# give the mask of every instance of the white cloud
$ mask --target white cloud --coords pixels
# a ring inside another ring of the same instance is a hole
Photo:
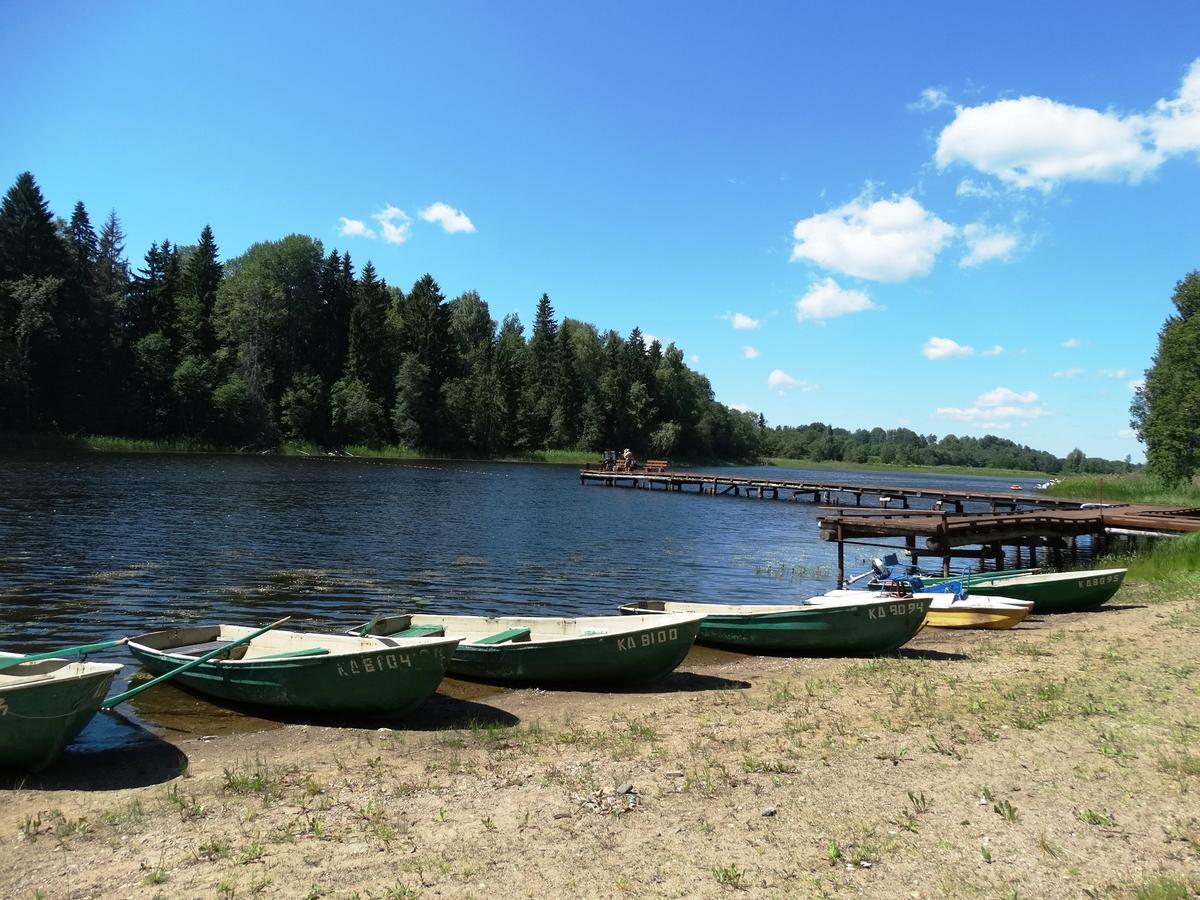
[[[1012,420],[1020,421],[1052,415],[1045,407],[1035,405],[1039,399],[1038,394],[1032,391],[1017,392],[1005,387],[997,387],[978,396],[972,406],[964,408],[956,407],[940,407],[935,410],[935,415],[990,429],[1007,429]]]
[[[1126,379],[1129,375],[1128,369],[1120,368],[1118,369],[1102,369],[1098,371],[1098,376],[1119,379]]]
[[[977,223],[972,223],[963,227],[962,234],[968,246],[969,253],[958,263],[963,267],[972,267],[994,259],[1008,260],[1017,245],[1017,238],[1012,234]]]
[[[690,362],[696,364],[701,361],[701,357],[697,354],[694,354],[689,357]]]
[[[1001,345],[996,345],[988,350],[982,351],[981,355],[989,357],[992,356],[997,356],[1004,353],[1004,347]]]
[[[1028,404],[1038,401],[1038,396],[1033,390],[1019,393],[1005,387],[997,387],[979,396],[975,402],[980,406],[995,407],[1007,404],[1020,403]]]
[[[1178,154],[1200,150],[1200,58],[1192,62],[1183,80],[1177,96],[1174,100],[1160,100],[1156,103],[1154,112],[1150,115],[1150,126],[1158,148],[1166,154]]]
[[[1074,349],[1080,347],[1082,343],[1080,339],[1076,337],[1070,337],[1061,342],[1061,347],[1068,349]]]
[[[1137,437],[1137,433],[1131,428],[1123,428],[1118,431],[1118,437],[1125,439],[1134,439]]]
[[[743,358],[749,360],[757,358],[760,354],[758,350],[755,347],[747,345],[742,348],[742,354]]]
[[[864,195],[836,209],[801,220],[793,229],[794,245],[790,260],[809,260],[824,268],[856,277],[880,281],[898,282],[929,273],[938,254],[955,233],[955,228],[926,210],[913,197],[899,197],[871,202],[869,196]]]
[[[345,217],[339,217],[341,224],[339,234],[343,236],[362,237],[374,239],[376,236],[375,232],[371,229],[361,220],[350,219]]]
[[[1083,180],[1136,183],[1173,156],[1200,152],[1200,58],[1191,63],[1174,98],[1158,100],[1148,111],[1126,114],[1064,104],[1045,97],[1029,96],[958,108],[954,119],[939,135],[935,159],[939,169],[963,163],[1013,188],[1049,191],[1062,182]],[[960,196],[970,189],[965,182],[959,186]]]
[[[371,216],[379,223],[382,236],[385,242],[392,244],[401,244],[407,241],[411,226],[411,218],[402,210],[387,203],[384,210]]]
[[[797,379],[779,369],[775,369],[769,375],[767,381],[769,387],[776,391],[782,396],[786,391],[795,389],[804,392],[809,392],[815,389],[816,385],[804,380]]]
[[[953,105],[945,90],[941,88],[927,87],[920,92],[919,99],[909,104],[909,108],[918,111],[932,111],[947,106]]]
[[[1056,378],[1072,379],[1084,373],[1084,369],[1077,367],[1072,367],[1064,370],[1058,370],[1052,373],[1052,377]]]
[[[1145,386],[1145,378],[1139,378],[1130,381],[1126,384],[1130,391],[1137,391]]]
[[[728,313],[721,317],[731,322],[734,329],[741,330],[754,330],[760,328],[762,322],[742,313],[739,312],[735,313]]]
[[[464,213],[442,202],[438,201],[418,212],[419,217],[426,222],[439,224],[445,232],[452,234],[457,233],[472,233],[477,230],[468,216]]]
[[[840,288],[832,278],[827,278],[812,285],[806,294],[795,302],[797,320],[802,322],[809,319],[822,320],[878,308],[864,292]]]
[[[955,358],[970,357],[975,352],[973,347],[959,344],[952,339],[934,336],[928,339],[921,351],[926,358],[931,360]]]
[[[747,412],[751,410],[750,404],[743,402],[740,403],[732,404],[731,403],[730,408],[741,412]]]

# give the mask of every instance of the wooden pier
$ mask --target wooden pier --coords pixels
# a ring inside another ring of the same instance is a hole
[[[875,501],[873,505],[882,508],[911,509],[918,501],[934,511],[952,508],[955,512],[964,512],[966,504],[982,505],[992,512],[1003,510],[1078,508],[1079,503],[1018,492],[982,492],[939,488],[868,484],[839,481],[823,481],[758,478],[717,473],[636,470],[630,472],[586,468],[580,471],[580,483],[672,491],[694,490],[701,494],[742,496],[762,499],[805,500],[822,505],[864,507],[864,498]]]
[[[941,558],[943,574],[949,574],[951,558],[966,558],[1003,568],[1009,558],[1035,567],[1041,561],[1059,567],[1077,560],[1082,549],[1094,556],[1107,551],[1115,535],[1128,537],[1173,535],[1200,531],[1200,508],[1159,506],[1144,504],[1096,504],[1022,493],[981,492],[939,488],[747,477],[720,473],[681,472],[662,469],[623,471],[589,467],[580,471],[580,483],[682,492],[686,489],[713,496],[726,495],[763,499],[806,500],[828,507],[818,520],[823,540],[837,542],[837,585],[845,584],[845,544],[859,544],[905,552],[916,566],[921,557]],[[967,505],[983,506],[988,511],[967,511]]]
[[[1038,555],[1058,569],[1078,559],[1081,538],[1087,537],[1091,555],[1106,552],[1115,533],[1134,538],[1140,535],[1174,535],[1200,531],[1200,509],[1189,507],[1162,507],[1143,504],[1102,505],[1075,503],[1075,509],[1022,511],[1005,514],[963,514],[914,510],[831,510],[817,520],[823,540],[838,542],[838,585],[845,583],[845,544],[858,544],[903,550],[917,566],[922,556],[941,558],[943,575],[949,575],[951,558],[967,558],[994,562],[996,569],[1005,567],[1006,547],[1011,548],[1018,568],[1024,560],[1032,567],[1038,565]],[[904,538],[903,547],[884,541]],[[924,546],[918,546],[918,538],[924,538]]]

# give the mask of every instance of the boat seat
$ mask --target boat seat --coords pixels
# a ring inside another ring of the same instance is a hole
[[[444,636],[445,632],[444,626],[438,625],[419,625],[388,634],[387,637],[394,638],[414,638],[438,636]]]
[[[166,648],[162,652],[173,654],[191,656],[199,656],[226,646],[231,642],[228,640],[217,640],[203,643]]]
[[[513,627],[495,634],[474,640],[472,643],[482,645],[489,645],[510,642],[527,642],[530,640],[531,630],[526,627]]]

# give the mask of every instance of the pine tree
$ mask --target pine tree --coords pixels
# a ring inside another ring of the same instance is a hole
[[[25,172],[18,176],[0,204],[0,283],[17,279],[23,276],[65,278],[69,274],[67,253],[47,204],[31,173]]]

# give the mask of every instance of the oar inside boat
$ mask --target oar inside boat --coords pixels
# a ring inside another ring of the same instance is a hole
[[[291,617],[287,616],[281,619],[229,642],[218,648],[185,663],[176,668],[113,697],[106,699],[100,706],[104,709],[111,709],[147,689],[161,683],[252,641],[263,634],[289,621]]]
[[[113,640],[36,653],[10,657],[0,658],[0,670],[25,663],[48,659],[67,657],[81,657],[90,653],[97,652],[127,643],[127,637]]]

